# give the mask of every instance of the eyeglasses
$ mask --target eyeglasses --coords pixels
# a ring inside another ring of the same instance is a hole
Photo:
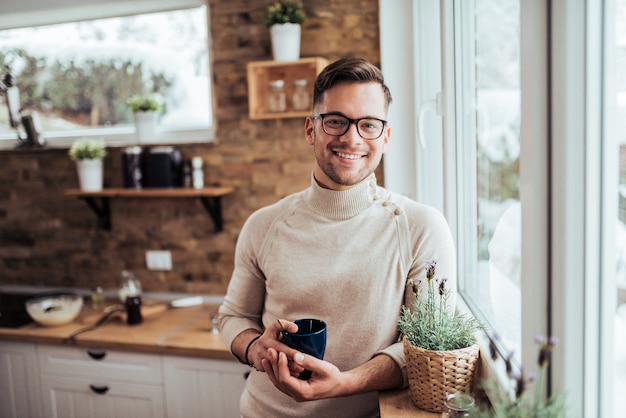
[[[345,116],[338,114],[315,114],[312,119],[317,119],[321,118],[323,131],[328,135],[337,136],[344,135],[348,130],[351,124],[355,124],[358,134],[363,138],[369,140],[374,140],[379,138],[382,134],[387,121],[375,118],[371,118],[351,119]]]

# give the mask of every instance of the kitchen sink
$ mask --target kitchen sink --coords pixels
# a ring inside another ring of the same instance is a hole
[[[0,328],[18,328],[29,323],[33,322],[32,320],[26,311],[25,304],[26,300],[33,296],[32,294],[0,292]]]

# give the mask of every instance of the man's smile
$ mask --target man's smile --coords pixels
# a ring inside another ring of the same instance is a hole
[[[366,155],[349,154],[338,151],[333,151],[334,153],[340,157],[353,160],[359,159],[364,157]]]

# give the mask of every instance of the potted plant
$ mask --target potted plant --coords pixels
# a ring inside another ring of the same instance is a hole
[[[306,17],[302,3],[298,0],[280,0],[267,6],[265,18],[265,24],[270,30],[273,58],[277,61],[294,61],[300,58],[300,53],[301,24],[305,21]]]
[[[127,100],[127,103],[133,112],[137,138],[139,143],[151,142],[155,140],[156,134],[156,129],[158,113],[162,110],[162,105],[155,97],[151,96],[134,95]]]
[[[416,298],[412,306],[403,306],[398,322],[403,338],[404,351],[407,367],[411,397],[416,406],[421,409],[434,412],[442,412],[447,395],[458,392],[465,392],[471,389],[475,369],[479,354],[479,350],[475,333],[484,327],[479,321],[472,317],[455,312],[447,306],[449,291],[446,287],[447,278],[435,278],[436,260],[425,262],[426,278],[425,283],[409,283]]]
[[[102,140],[91,138],[80,138],[73,143],[68,152],[70,158],[76,162],[77,169],[80,187],[82,191],[98,191],[102,190],[103,182],[103,170],[102,161],[106,154],[106,143]]]

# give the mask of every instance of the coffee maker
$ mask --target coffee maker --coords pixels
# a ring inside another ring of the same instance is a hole
[[[157,146],[145,150],[143,155],[145,161],[144,168],[144,186],[151,188],[161,188],[182,187],[182,166],[183,164],[181,151],[177,147],[169,146]]]

